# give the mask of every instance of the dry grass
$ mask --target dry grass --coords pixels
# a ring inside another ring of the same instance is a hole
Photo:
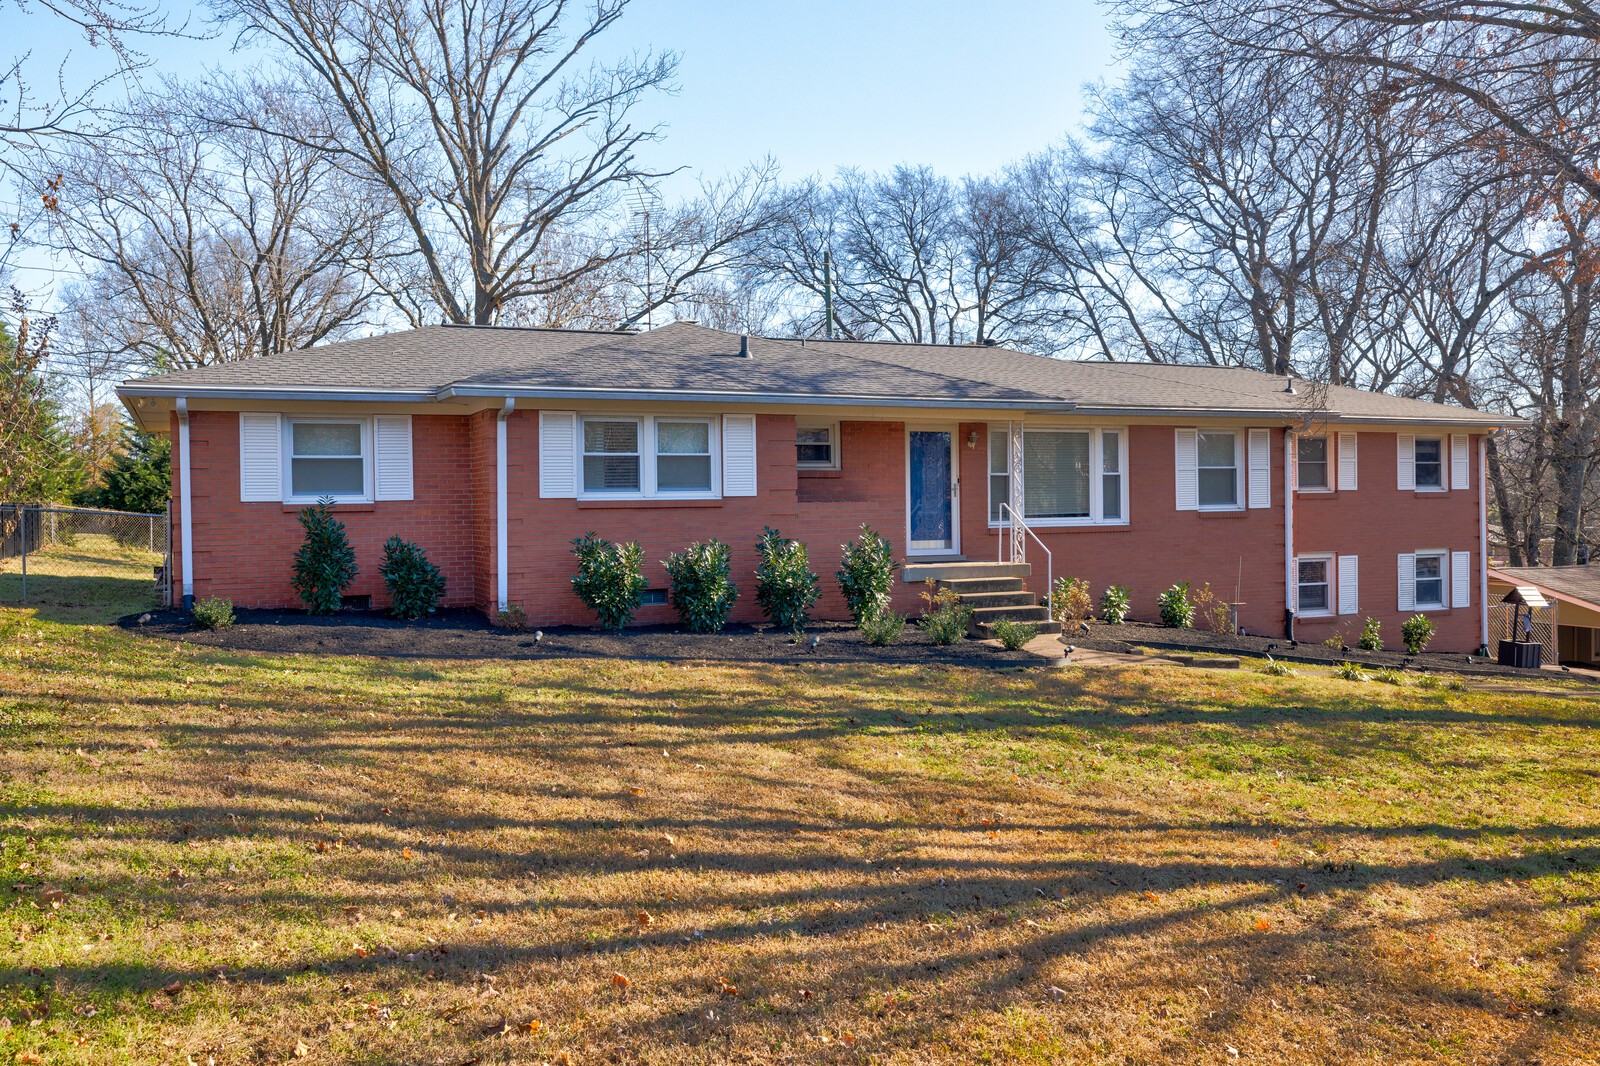
[[[70,543],[53,544],[44,551],[29,553],[26,608],[30,614],[54,621],[89,623],[113,620],[123,615],[154,608],[159,600],[152,569],[164,561],[161,554],[119,544],[113,537],[81,533]],[[0,561],[0,606],[22,605],[22,558],[13,556]]]
[[[485,664],[236,655],[0,612],[0,944],[0,1062],[285,1062],[1584,1062],[1600,1048],[1600,710],[1592,690],[1553,682],[1513,695],[1164,668],[1020,673],[848,666],[782,668],[581,662]]]

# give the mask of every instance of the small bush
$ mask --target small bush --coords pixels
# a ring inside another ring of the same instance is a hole
[[[294,557],[292,586],[311,614],[333,613],[341,608],[344,591],[358,574],[358,567],[343,524],[335,518],[331,509],[331,499],[325,497],[314,506],[301,509],[297,518],[305,531],[304,541]]]
[[[1323,646],[1334,652],[1342,652],[1346,646],[1344,642],[1343,634],[1339,633],[1335,633],[1325,638],[1321,643]]]
[[[515,631],[525,631],[528,626],[528,619],[525,611],[519,605],[509,604],[504,608],[497,612],[495,624],[501,627]]]
[[[1436,627],[1432,620],[1422,614],[1416,614],[1403,623],[1401,629],[1403,642],[1407,652],[1413,655],[1421,654],[1427,647],[1435,633]]]
[[[1365,621],[1363,628],[1357,642],[1359,648],[1366,651],[1383,651],[1383,644],[1381,634],[1381,622],[1373,617],[1368,617]]]
[[[962,601],[958,594],[947,587],[940,586],[932,579],[925,581],[925,588],[921,595],[924,607],[919,624],[934,645],[951,645],[965,638],[974,610]]]
[[[1457,692],[1463,692],[1468,690],[1468,686],[1465,681],[1459,678],[1452,678],[1445,683],[1445,687],[1448,691]]]
[[[760,560],[756,573],[757,583],[756,598],[765,615],[773,625],[798,632],[806,625],[811,609],[820,595],[819,578],[809,569],[807,549],[800,542],[782,537],[777,530],[766,527],[757,543]]]
[[[1164,626],[1180,628],[1189,628],[1192,624],[1194,616],[1194,605],[1189,598],[1189,583],[1173,584],[1158,596],[1158,602],[1161,621]]]
[[[1074,622],[1086,620],[1091,617],[1093,603],[1087,579],[1062,577],[1056,580],[1051,599],[1052,619],[1059,622],[1070,621]]]
[[[1260,667],[1260,672],[1267,675],[1279,677],[1294,676],[1297,672],[1285,663],[1273,659],[1269,656],[1267,662]]]
[[[1372,675],[1374,680],[1386,684],[1398,686],[1404,686],[1408,682],[1401,672],[1391,668],[1386,668],[1377,671]]]
[[[992,633],[1004,648],[1015,651],[1021,649],[1039,634],[1039,626],[1035,623],[1028,623],[1005,619],[997,619],[991,626]]]
[[[1442,687],[1443,682],[1435,675],[1423,673],[1417,676],[1415,683],[1416,687],[1427,690],[1436,690]]]
[[[422,547],[393,535],[385,543],[380,571],[391,598],[391,612],[396,618],[417,619],[436,612],[445,589],[445,577],[437,566],[429,561]]]
[[[1357,663],[1347,661],[1339,664],[1334,671],[1335,675],[1346,680],[1364,682],[1369,680],[1368,676]]]
[[[737,589],[731,577],[731,560],[728,546],[715,538],[702,543],[695,543],[682,552],[671,554],[664,562],[670,581],[669,600],[684,624],[693,632],[712,633],[722,629],[738,596]]]
[[[1208,581],[1194,597],[1194,614],[1212,632],[1219,634],[1229,634],[1233,633],[1232,612],[1229,604],[1217,598]]]
[[[195,602],[191,610],[191,617],[195,624],[206,630],[215,630],[228,628],[235,624],[235,615],[233,605],[228,599],[216,597]]]
[[[859,627],[865,619],[888,612],[895,574],[899,567],[893,558],[892,548],[889,541],[864,524],[859,538],[842,546],[841,566],[836,576],[852,617]]]
[[[905,618],[886,609],[879,613],[866,616],[858,621],[858,626],[868,644],[876,646],[885,646],[895,643],[901,635],[905,625]]]
[[[571,582],[574,592],[595,613],[602,628],[618,631],[630,622],[640,605],[647,583],[642,570],[642,551],[636,542],[612,543],[590,531],[572,542],[579,569]]]
[[[1131,598],[1129,590],[1125,586],[1113,585],[1105,590],[1100,601],[1100,615],[1108,624],[1119,625],[1126,620],[1131,608]]]

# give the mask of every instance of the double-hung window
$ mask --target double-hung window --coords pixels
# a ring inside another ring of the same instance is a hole
[[[596,416],[581,419],[581,496],[602,498],[709,497],[716,495],[715,422],[707,418],[630,417]]]
[[[1328,437],[1300,435],[1297,445],[1297,484],[1300,491],[1326,491],[1332,487],[1329,476]]]
[[[1239,433],[1228,431],[1200,431],[1198,435],[1198,502],[1201,509],[1237,509],[1240,505],[1240,482]]]
[[[1331,615],[1333,611],[1331,572],[1332,561],[1330,556],[1305,556],[1297,559],[1297,614],[1303,616]]]
[[[1414,443],[1415,488],[1419,490],[1441,490],[1445,487],[1443,477],[1443,439],[1437,437],[1431,438],[1417,437]]]
[[[801,469],[839,470],[838,423],[798,425],[796,431],[797,466]]]
[[[369,480],[370,437],[367,422],[362,419],[290,419],[285,436],[290,500],[296,502],[332,497],[336,502],[356,502],[370,499]]]
[[[1125,519],[1125,436],[1121,430],[1028,428],[1022,434],[1022,492],[1024,521],[1037,525],[1121,524]],[[1011,494],[1010,444],[1005,426],[995,426],[989,432],[989,511],[991,524],[1005,524],[1009,516],[1002,516],[1001,503],[1009,503]]]
[[[1416,609],[1444,609],[1446,601],[1444,596],[1446,556],[1442,553],[1417,553],[1414,558],[1414,596]]]

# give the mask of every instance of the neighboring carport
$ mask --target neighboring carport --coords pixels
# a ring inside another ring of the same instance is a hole
[[[1491,655],[1496,654],[1499,640],[1512,638],[1513,613],[1510,607],[1497,603],[1515,587],[1533,587],[1545,595],[1551,606],[1533,613],[1533,630],[1531,638],[1545,644],[1545,661],[1600,666],[1600,563],[1579,566],[1549,567],[1490,567],[1488,573],[1491,610],[1489,633]]]

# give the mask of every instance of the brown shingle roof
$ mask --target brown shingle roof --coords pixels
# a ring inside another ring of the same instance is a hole
[[[1128,415],[1235,416],[1491,426],[1515,423],[1510,417],[1347,388],[1315,388],[1300,382],[1297,396],[1284,393],[1285,379],[1244,369],[1064,360],[992,347],[750,338],[750,359],[739,357],[740,336],[684,322],[642,333],[495,327],[434,326],[125,382],[123,395],[350,393],[425,395],[678,395],[953,406],[1012,406]]]
[[[1532,585],[1551,592],[1584,601],[1600,611],[1600,564],[1590,564],[1554,567],[1493,567],[1494,574],[1503,576],[1516,584]]]

